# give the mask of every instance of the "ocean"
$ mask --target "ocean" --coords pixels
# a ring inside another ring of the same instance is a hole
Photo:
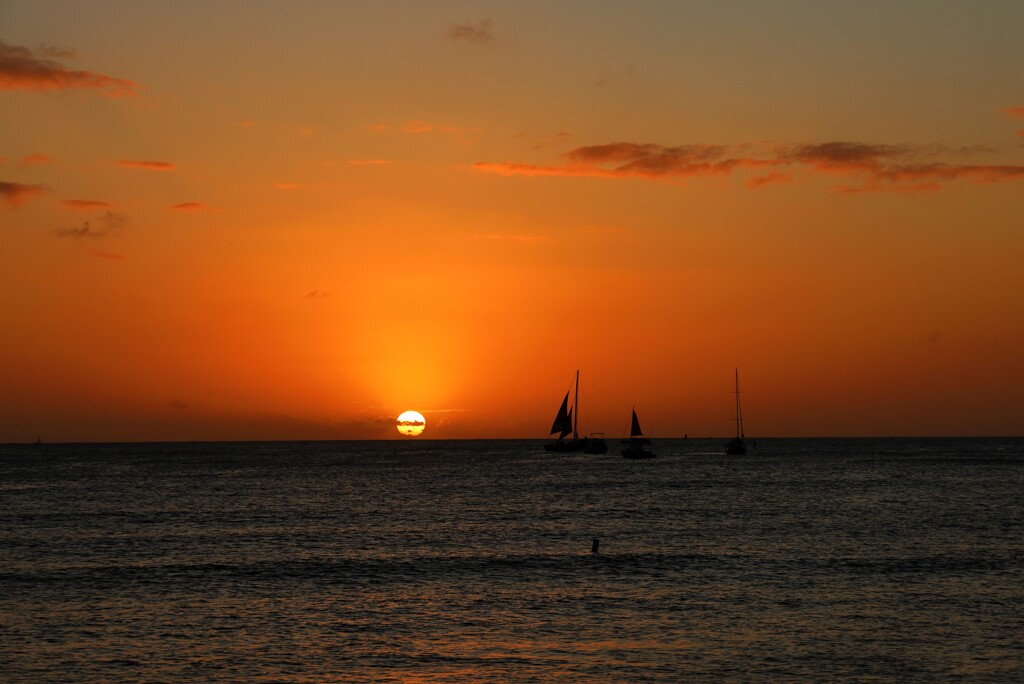
[[[1024,682],[1024,439],[760,439],[747,456],[723,456],[723,440],[654,440],[655,460],[624,461],[615,442],[609,455],[547,454],[539,441],[441,441],[0,445],[0,679],[6,682],[429,682],[927,681]]]

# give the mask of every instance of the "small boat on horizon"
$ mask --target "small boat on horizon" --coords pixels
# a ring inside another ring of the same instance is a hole
[[[630,429],[630,436],[627,440],[623,440],[625,447],[622,451],[622,457],[630,459],[645,459],[654,458],[656,455],[652,452],[645,449],[645,445],[650,444],[650,440],[643,436],[643,433],[639,423],[635,408],[633,406]]]
[[[548,436],[558,434],[554,440],[544,444],[545,451],[564,453],[585,451],[589,441],[585,438],[580,439],[578,433],[579,393],[579,369],[575,376],[575,392],[571,384],[559,408]],[[569,403],[569,395],[573,393],[573,402]],[[564,439],[571,434],[572,439]]]
[[[740,393],[738,381],[738,367],[735,371],[735,394],[736,416],[735,420],[736,424],[736,435],[726,446],[726,455],[745,455],[747,451],[743,426],[743,422],[740,397]]]

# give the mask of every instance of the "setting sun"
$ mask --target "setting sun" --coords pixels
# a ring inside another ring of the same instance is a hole
[[[400,433],[405,436],[419,436],[425,429],[425,418],[421,413],[414,411],[405,411],[397,418],[397,428]]]

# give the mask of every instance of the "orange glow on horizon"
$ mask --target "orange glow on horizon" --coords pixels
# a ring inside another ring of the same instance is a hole
[[[580,431],[617,435],[632,404],[644,406],[643,424],[659,436],[720,436],[731,431],[731,369],[740,367],[750,435],[1024,434],[1024,317],[1017,315],[1024,279],[1022,106],[1005,53],[1019,43],[1013,20],[963,25],[942,14],[929,29],[907,8],[893,10],[891,37],[851,9],[819,7],[814,41],[786,13],[751,7],[744,22],[713,6],[661,5],[642,21],[619,6],[595,11],[576,1],[469,20],[410,2],[401,22],[385,9],[366,6],[356,22],[330,3],[288,13],[257,2],[246,16],[228,19],[197,4],[170,22],[159,7],[146,5],[114,26],[88,21],[86,7],[58,1],[57,9],[25,3],[7,17],[0,49],[0,328],[0,441],[215,439],[399,439],[394,416],[415,405],[430,419],[429,438],[543,438],[569,376],[581,369]],[[158,25],[143,51],[119,32]],[[767,60],[751,26],[779,49]],[[213,61],[229,33],[235,59]],[[549,28],[577,24],[584,8],[588,18],[569,36]],[[612,26],[631,26],[613,46],[606,37]],[[269,22],[278,33],[270,46],[263,36]],[[1024,21],[1024,7],[999,10]],[[892,36],[922,36],[912,46]]]

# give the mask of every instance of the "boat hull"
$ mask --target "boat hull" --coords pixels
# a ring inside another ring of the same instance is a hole
[[[745,455],[747,451],[745,443],[742,439],[732,439],[726,446],[726,455]]]
[[[579,452],[583,451],[587,448],[588,440],[584,439],[567,440],[561,440],[554,442],[550,442],[544,445],[545,450],[549,452],[562,453],[566,453]]]

